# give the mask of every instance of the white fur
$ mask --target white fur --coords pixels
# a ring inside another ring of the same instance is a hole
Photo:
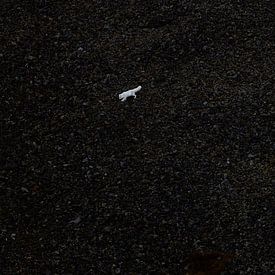
[[[143,87],[139,86],[137,88],[129,90],[120,94],[119,93],[119,98],[121,101],[125,101],[128,97],[133,96],[135,97],[133,98],[136,98],[136,94],[135,93],[141,90],[141,88]]]

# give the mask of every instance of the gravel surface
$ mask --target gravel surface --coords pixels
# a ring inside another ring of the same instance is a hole
[[[79,0],[62,1],[40,0],[25,1],[13,0],[1,0],[0,7],[0,115],[1,119],[0,170],[0,274],[211,274],[274,274],[274,253],[272,249],[272,203],[274,199],[271,177],[274,160],[271,133],[273,108],[271,98],[275,80],[274,6],[274,1],[208,0],[203,1]],[[143,86],[135,100],[119,101],[118,94],[139,85]]]

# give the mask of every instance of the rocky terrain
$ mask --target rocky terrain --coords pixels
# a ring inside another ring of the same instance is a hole
[[[275,82],[274,1],[185,0],[181,1],[102,0],[38,1],[2,0],[0,4],[0,116],[1,120],[0,155],[0,274],[12,274],[222,274],[274,274],[274,252],[272,245],[272,206],[274,199],[272,188],[272,168],[274,161],[271,133],[273,107],[271,98]],[[118,94],[139,85],[143,86],[136,99],[119,102]]]

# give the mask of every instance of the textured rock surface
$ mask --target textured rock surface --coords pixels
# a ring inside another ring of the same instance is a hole
[[[274,41],[271,37],[274,18],[271,1],[134,1],[22,1],[1,1],[0,48],[1,76],[0,109],[1,120],[0,175],[0,262],[1,274],[146,274],[154,271],[160,274],[184,274],[189,257],[197,252],[234,254],[232,261],[226,266],[226,274],[261,274],[272,271],[274,253],[271,249],[272,216],[271,207],[273,199],[271,178],[272,160],[271,115],[275,113],[271,103],[271,96],[274,89]],[[118,92],[138,85],[144,87],[135,101],[118,102]]]

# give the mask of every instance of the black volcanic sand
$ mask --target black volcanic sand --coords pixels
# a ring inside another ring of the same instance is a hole
[[[272,191],[272,145],[271,132],[273,108],[272,96],[275,80],[275,44],[272,36],[275,15],[273,1],[228,1],[224,0],[188,1],[103,1],[99,0],[59,1],[42,0],[36,1],[2,0],[0,4],[1,111],[0,188],[0,274],[185,274],[191,265],[200,270],[188,261],[196,253],[223,253],[234,258],[226,266],[225,274],[272,274],[274,261],[271,243],[273,226],[271,209],[274,199]],[[143,87],[135,100],[119,101],[118,94],[139,85]],[[209,271],[202,274],[221,274]]]

